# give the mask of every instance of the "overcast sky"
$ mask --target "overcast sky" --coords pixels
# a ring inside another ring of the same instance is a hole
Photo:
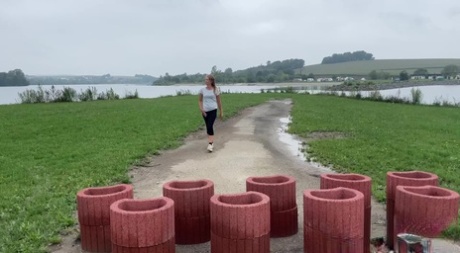
[[[85,75],[101,75],[105,74],[120,75],[149,74],[154,76],[183,74],[208,73],[215,64],[221,71],[229,67],[237,70],[259,65],[267,62],[294,58],[303,59],[307,65],[320,63],[323,58],[332,54],[365,50],[377,59],[420,58],[460,58],[460,0],[252,0],[0,0],[0,73],[18,68],[28,75],[57,75],[62,74]]]

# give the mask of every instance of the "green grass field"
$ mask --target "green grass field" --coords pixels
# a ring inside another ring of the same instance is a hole
[[[460,66],[460,59],[387,59],[385,60],[359,61],[331,64],[320,64],[305,66],[301,71],[302,74],[308,74],[312,73],[316,76],[321,75],[334,75],[338,76],[355,75],[360,75],[367,76],[372,70],[387,72],[393,75],[399,75],[400,71],[406,70],[410,75],[419,68],[424,68],[428,70],[428,73],[434,74],[436,73],[440,74],[443,68],[448,65],[452,64]]]
[[[0,199],[0,252],[36,252],[45,251],[47,243],[59,242],[59,232],[76,223],[74,217],[76,192],[85,187],[106,185],[122,182],[130,182],[126,172],[130,166],[140,162],[146,155],[155,153],[159,150],[178,147],[185,136],[201,127],[203,123],[198,111],[196,95],[152,99],[144,99],[74,103],[19,105],[0,106],[0,182],[2,188]],[[343,133],[347,138],[335,140],[321,140],[310,143],[309,153],[324,164],[331,164],[340,171],[361,173],[372,176],[374,194],[379,200],[383,200],[385,173],[391,170],[424,170],[436,173],[440,176],[442,185],[460,192],[460,130],[458,126],[460,111],[456,108],[404,105],[362,101],[338,97],[272,93],[268,94],[224,94],[223,99],[226,117],[233,115],[243,108],[261,103],[272,97],[292,97],[294,104],[291,131],[301,136],[308,136],[309,132],[332,131]],[[448,237],[460,238],[460,225],[447,232]]]
[[[441,186],[460,192],[460,129],[457,124],[460,120],[460,110],[456,108],[394,104],[359,100],[329,96],[308,96],[302,99],[295,96],[295,105],[292,112],[293,122],[290,126],[290,132],[306,138],[310,132],[336,132],[340,133],[347,138],[335,139],[324,139],[309,143],[309,154],[322,164],[333,166],[336,171],[345,172],[352,172],[371,176],[373,180],[373,194],[380,202],[385,200],[386,171],[422,170],[438,174]],[[458,239],[460,238],[460,222],[456,227],[449,230],[445,235]]]
[[[0,106],[0,183],[1,187],[0,204],[0,252],[40,252],[47,243],[59,241],[59,230],[75,223],[74,216],[76,192],[86,187],[107,185],[119,182],[128,182],[127,170],[131,164],[137,163],[148,154],[152,154],[162,149],[177,147],[185,136],[204,124],[198,109],[197,96],[181,96],[155,99],[135,100],[103,101],[72,103],[17,105]],[[229,95],[224,98],[225,114],[229,116],[244,108],[266,100],[269,96]]]

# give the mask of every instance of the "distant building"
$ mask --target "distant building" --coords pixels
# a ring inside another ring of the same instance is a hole
[[[440,75],[439,75],[435,77],[435,80],[444,80],[445,79],[444,76]]]

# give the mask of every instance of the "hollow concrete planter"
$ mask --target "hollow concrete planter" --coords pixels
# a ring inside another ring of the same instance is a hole
[[[304,252],[309,253],[353,253],[364,252],[363,246],[364,226],[364,195],[359,191],[349,188],[340,187],[332,189],[310,190],[305,190],[303,194],[304,204]]]
[[[268,196],[264,194],[256,192],[246,192],[246,193],[222,195],[214,195],[211,199],[211,253],[218,253],[237,252],[240,253],[266,253],[270,252],[270,200]]]
[[[396,191],[394,225],[394,236],[403,233],[407,233],[414,234],[426,237],[436,237],[457,219],[459,207],[459,194],[453,191],[440,187],[426,185],[428,186],[398,186]]]
[[[112,247],[113,252],[130,252],[128,253],[140,252],[175,253],[174,208],[174,201],[166,197],[140,200],[128,199],[116,201],[110,207],[110,211]]]
[[[111,252],[110,221],[110,205],[116,201],[123,199],[133,199],[133,189],[132,185],[120,184],[106,187],[93,187],[80,190],[77,194],[77,210],[80,229],[81,246],[83,250],[90,252]]]
[[[163,195],[172,199],[175,203],[175,236],[177,244],[196,244],[206,242],[210,240],[210,199],[214,194],[214,185],[212,181],[206,180],[197,180],[195,181],[174,181],[168,182],[163,185]]]
[[[394,246],[395,235],[393,234],[394,230],[394,217],[395,201],[396,187],[400,185],[405,186],[420,186],[429,185],[438,186],[438,176],[432,173],[420,171],[407,171],[405,172],[387,172],[386,185],[386,193],[387,229],[387,238],[386,245],[392,250]]]
[[[273,175],[275,176],[259,177],[249,177],[246,181],[246,191],[253,191],[262,193],[266,195],[270,198],[270,225],[271,223],[270,234],[271,237],[284,237],[293,235],[298,232],[298,214],[296,200],[296,180],[292,177],[284,175]]]
[[[357,174],[322,174],[320,177],[320,189],[331,189],[339,187],[351,188],[360,191],[364,196],[364,232],[363,247],[366,252],[370,250],[371,224],[371,195],[372,179],[368,176]]]

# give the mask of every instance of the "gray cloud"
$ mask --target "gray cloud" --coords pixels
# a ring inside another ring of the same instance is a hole
[[[0,72],[20,67],[27,74],[108,74],[119,75],[148,74],[158,76],[167,72],[171,74],[208,72],[214,64],[220,69],[230,67],[236,70],[258,65],[270,61],[298,58],[304,59],[308,65],[319,63],[325,55],[365,49],[379,59],[400,58],[460,58],[460,51],[454,49],[460,37],[460,30],[458,26],[460,5],[457,0],[443,0],[437,1],[423,0],[412,2],[393,0],[292,0],[288,1],[270,0],[158,0],[154,1],[142,0],[133,1],[119,0],[106,1],[98,0],[0,0],[0,45],[1,51]]]

